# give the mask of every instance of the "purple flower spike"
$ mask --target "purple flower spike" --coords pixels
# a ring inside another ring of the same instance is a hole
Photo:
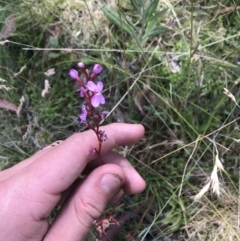
[[[82,112],[79,116],[79,117],[81,121],[81,123],[85,123],[86,121],[86,120],[88,113],[85,105],[82,105]]]
[[[83,62],[79,62],[78,65],[79,68],[84,69],[85,68],[85,64]]]
[[[100,74],[102,71],[102,66],[99,64],[95,64],[93,68],[93,73],[98,74]]]
[[[101,92],[103,89],[103,84],[100,80],[96,85],[93,81],[88,81],[86,85],[87,89],[93,92],[94,94],[91,99],[91,103],[93,107],[97,107],[101,104],[105,104],[105,99],[103,95],[102,96]]]
[[[78,71],[74,69],[72,69],[69,71],[69,75],[72,79],[76,80],[78,77]]]

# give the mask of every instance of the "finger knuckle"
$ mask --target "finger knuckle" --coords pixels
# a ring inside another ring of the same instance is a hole
[[[80,198],[78,202],[75,202],[75,211],[77,216],[81,219],[84,217],[88,217],[93,220],[94,220],[101,216],[102,211],[98,206],[97,201],[95,202],[94,200],[87,198]]]

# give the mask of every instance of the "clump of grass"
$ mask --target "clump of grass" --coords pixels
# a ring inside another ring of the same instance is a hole
[[[205,196],[199,203],[198,208],[195,213],[195,214],[191,216],[188,223],[185,227],[187,231],[189,240],[230,240],[234,241],[240,239],[239,224],[239,203],[238,194],[233,190],[229,189],[222,193],[220,198],[216,201],[212,201]]]
[[[103,0],[97,1],[91,0],[85,1],[69,0],[65,1],[53,0],[55,1],[45,0],[40,2],[32,1],[26,1],[22,0],[19,6],[19,13],[22,19],[27,18],[30,13],[30,17],[37,20],[36,24],[39,26],[46,27],[46,23],[50,26],[59,26],[64,32],[64,38],[69,40],[68,44],[75,48],[84,46],[88,48],[90,43],[94,45],[97,43],[95,37],[97,37],[101,31],[101,34],[107,36],[107,28],[105,27],[107,23],[107,19],[102,10],[102,6],[108,6],[111,10],[116,10],[117,6],[117,2],[110,0],[105,1]],[[129,0],[125,0],[120,3],[125,5],[129,4]]]

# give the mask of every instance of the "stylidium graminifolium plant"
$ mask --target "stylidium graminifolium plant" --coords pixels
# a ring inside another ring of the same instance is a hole
[[[105,104],[105,99],[101,92],[102,92],[104,86],[103,82],[99,81],[96,83],[95,79],[102,71],[102,66],[99,64],[95,64],[91,72],[86,68],[84,62],[79,62],[78,65],[82,75],[84,75],[84,80],[79,76],[79,72],[73,68],[69,72],[70,77],[76,81],[81,87],[76,91],[80,93],[80,97],[84,98],[84,103],[81,107],[81,113],[79,117],[81,123],[86,125],[90,129],[92,129],[95,133],[98,139],[99,145],[98,149],[94,148],[91,154],[98,157],[101,161],[103,165],[104,163],[101,157],[101,153],[102,143],[107,140],[107,136],[105,132],[100,129],[100,125],[101,121],[105,118],[108,113],[107,111],[101,111],[98,107]],[[100,237],[103,238],[100,240],[107,240],[106,235],[106,231],[110,225],[119,225],[118,221],[111,216],[108,218],[106,218],[99,221],[94,220],[93,225],[96,227]]]
[[[78,65],[82,75],[84,75],[84,80],[80,76],[78,71],[72,68],[69,72],[70,77],[76,81],[81,87],[76,91],[80,93],[80,97],[84,98],[84,103],[81,107],[81,113],[79,117],[81,123],[86,125],[90,129],[92,129],[95,133],[97,137],[99,143],[99,147],[94,149],[91,154],[99,157],[102,163],[104,163],[101,156],[102,143],[107,140],[107,136],[105,132],[100,129],[100,125],[101,121],[105,118],[108,113],[107,111],[101,111],[98,107],[105,104],[105,99],[102,93],[104,85],[102,81],[95,82],[96,77],[101,73],[103,68],[100,64],[95,64],[91,72],[86,68],[84,62],[79,62]]]

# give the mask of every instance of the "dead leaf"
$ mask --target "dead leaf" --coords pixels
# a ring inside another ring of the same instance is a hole
[[[168,54],[168,61],[170,69],[172,73],[178,73],[181,69],[181,62],[179,61],[178,60],[176,56],[174,55],[176,54]]]
[[[27,131],[25,133],[22,138],[24,142],[26,140],[29,135],[31,131],[32,124],[30,123],[27,127]]]
[[[229,13],[230,12],[235,11],[240,9],[240,6],[234,6],[230,7],[226,7],[222,9],[218,9],[215,13],[215,17],[216,16]]]
[[[61,27],[59,25],[55,25],[57,26],[50,27],[48,30],[51,35],[55,37],[58,37],[61,31]]]
[[[156,102],[156,98],[154,94],[154,92],[153,94],[151,90],[150,92],[150,82],[151,81],[147,80],[146,85],[143,86],[143,90],[139,91],[134,98],[134,100],[135,104],[141,113],[142,115],[146,115],[146,114],[143,109],[142,107],[142,103],[144,99],[145,96],[146,98],[146,95],[151,104],[155,104]]]
[[[51,87],[49,81],[47,80],[45,80],[44,84],[45,82],[45,86],[41,93],[42,97],[45,97],[46,94],[48,94]]]
[[[48,77],[55,74],[55,68],[51,68],[53,69],[48,69],[45,73],[44,71],[44,75]]]
[[[6,20],[6,23],[4,27],[1,32],[0,37],[0,39],[5,39],[7,38],[15,31],[16,27],[16,22],[14,14],[12,14],[8,16]]]
[[[10,102],[9,101],[0,99],[0,108],[8,110],[17,112],[17,106]]]
[[[5,86],[7,85],[0,85],[0,89],[5,89],[7,91],[11,90],[13,88],[9,87]]]
[[[25,99],[23,95],[20,100],[20,103],[18,107],[17,108],[17,116],[20,117],[20,113],[23,107],[23,106]]]
[[[145,114],[142,107],[141,102],[144,96],[144,94],[141,90],[140,92],[138,92],[134,98],[134,100],[135,104],[141,113],[142,115],[146,115]]]
[[[0,45],[4,45],[10,41],[7,40],[3,40],[5,41],[0,41]]]
[[[19,72],[13,74],[14,77],[18,76],[20,74],[25,70],[26,66],[25,64],[24,66],[22,66]]]
[[[0,77],[0,82],[7,82],[7,81],[1,78]]]

